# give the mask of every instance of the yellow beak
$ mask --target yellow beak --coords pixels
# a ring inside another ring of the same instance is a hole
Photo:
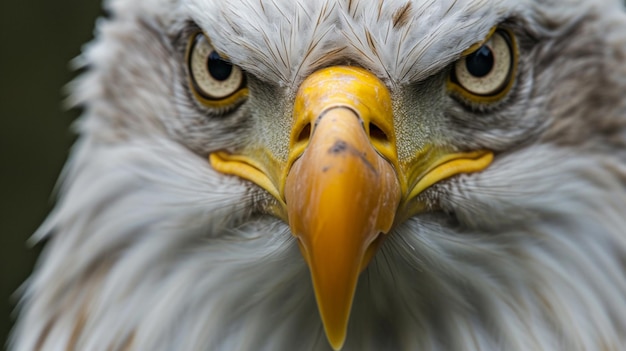
[[[296,158],[286,179],[284,194],[292,233],[299,239],[301,250],[310,268],[319,310],[329,342],[336,349],[340,349],[344,343],[351,306],[359,274],[366,266],[379,242],[378,235],[390,231],[401,196],[400,186],[393,167],[382,155],[395,159],[396,154],[389,138],[394,136],[391,102],[387,89],[377,78],[362,69],[346,67],[334,67],[316,72],[303,82],[295,101],[296,131],[303,125],[305,130],[311,129],[310,141],[301,157],[296,147],[290,158]],[[381,146],[379,151],[372,144],[372,131],[376,131],[376,142]]]
[[[378,235],[389,231],[393,223],[394,215],[400,199],[400,188],[393,169],[372,147],[359,118],[352,110],[342,107],[331,109],[318,118],[310,144],[303,156],[295,162],[287,178],[285,196],[293,235],[298,237],[302,252],[310,268],[318,305],[328,339],[335,349],[340,349],[345,338],[350,310],[358,276],[371,256],[366,254],[374,248]]]
[[[414,213],[416,206],[408,201],[436,182],[459,173],[484,169],[491,162],[492,154],[486,150],[467,153],[428,152],[428,156],[402,162],[398,161],[391,97],[387,88],[379,79],[364,69],[353,67],[330,67],[313,73],[301,85],[294,101],[294,112],[288,159],[282,163],[280,172],[253,155],[236,155],[220,152],[210,155],[210,162],[216,170],[250,180],[263,187],[278,200],[282,207],[275,213],[284,218],[285,213],[293,234],[297,237],[303,255],[309,266],[319,310],[328,340],[335,350],[341,349],[346,338],[348,321],[359,274],[367,265],[385,236],[391,229],[400,210],[402,219]]]

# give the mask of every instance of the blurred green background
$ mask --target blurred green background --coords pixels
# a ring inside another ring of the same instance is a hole
[[[75,75],[69,67],[68,62],[80,53],[82,45],[92,39],[95,18],[102,15],[99,0],[66,0],[60,1],[38,0],[1,0],[0,5],[0,184],[2,191],[0,198],[0,345],[2,350],[13,319],[11,314],[15,307],[15,300],[11,296],[32,270],[39,248],[29,248],[26,241],[42,221],[52,206],[54,198],[52,191],[74,137],[69,127],[80,111],[66,111],[63,107],[64,87]]]

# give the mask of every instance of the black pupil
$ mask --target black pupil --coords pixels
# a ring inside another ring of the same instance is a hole
[[[493,68],[494,64],[494,57],[492,51],[487,46],[483,45],[478,50],[471,54],[466,57],[466,67],[469,73],[476,77],[483,77],[490,73]]]
[[[223,60],[217,52],[214,51],[209,54],[207,65],[208,65],[208,69],[210,73],[213,78],[219,81],[224,81],[229,78],[232,72],[233,66],[229,63]]]

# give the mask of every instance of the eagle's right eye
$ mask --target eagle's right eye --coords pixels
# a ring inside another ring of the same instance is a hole
[[[232,64],[215,50],[209,42],[203,33],[198,33],[190,39],[187,55],[187,62],[189,73],[190,85],[195,97],[206,106],[215,108],[224,107],[234,104],[247,95],[245,76],[240,68]]]
[[[460,59],[454,64],[449,81],[451,90],[465,99],[472,102],[483,103],[495,102],[504,97],[512,86],[515,75],[517,60],[517,53],[513,33],[500,29],[495,31],[491,37],[477,48]]]

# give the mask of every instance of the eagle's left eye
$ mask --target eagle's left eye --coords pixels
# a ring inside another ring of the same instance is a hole
[[[452,90],[460,94],[471,101],[482,102],[491,102],[504,96],[511,86],[514,75],[516,60],[512,34],[503,30],[497,30],[487,41],[455,63],[450,79]]]
[[[190,85],[196,99],[208,107],[226,107],[235,103],[239,100],[247,95],[247,91],[245,83],[245,76],[240,68],[230,63],[217,52],[208,41],[204,34],[198,33],[191,38],[187,54],[187,62],[189,73]]]

